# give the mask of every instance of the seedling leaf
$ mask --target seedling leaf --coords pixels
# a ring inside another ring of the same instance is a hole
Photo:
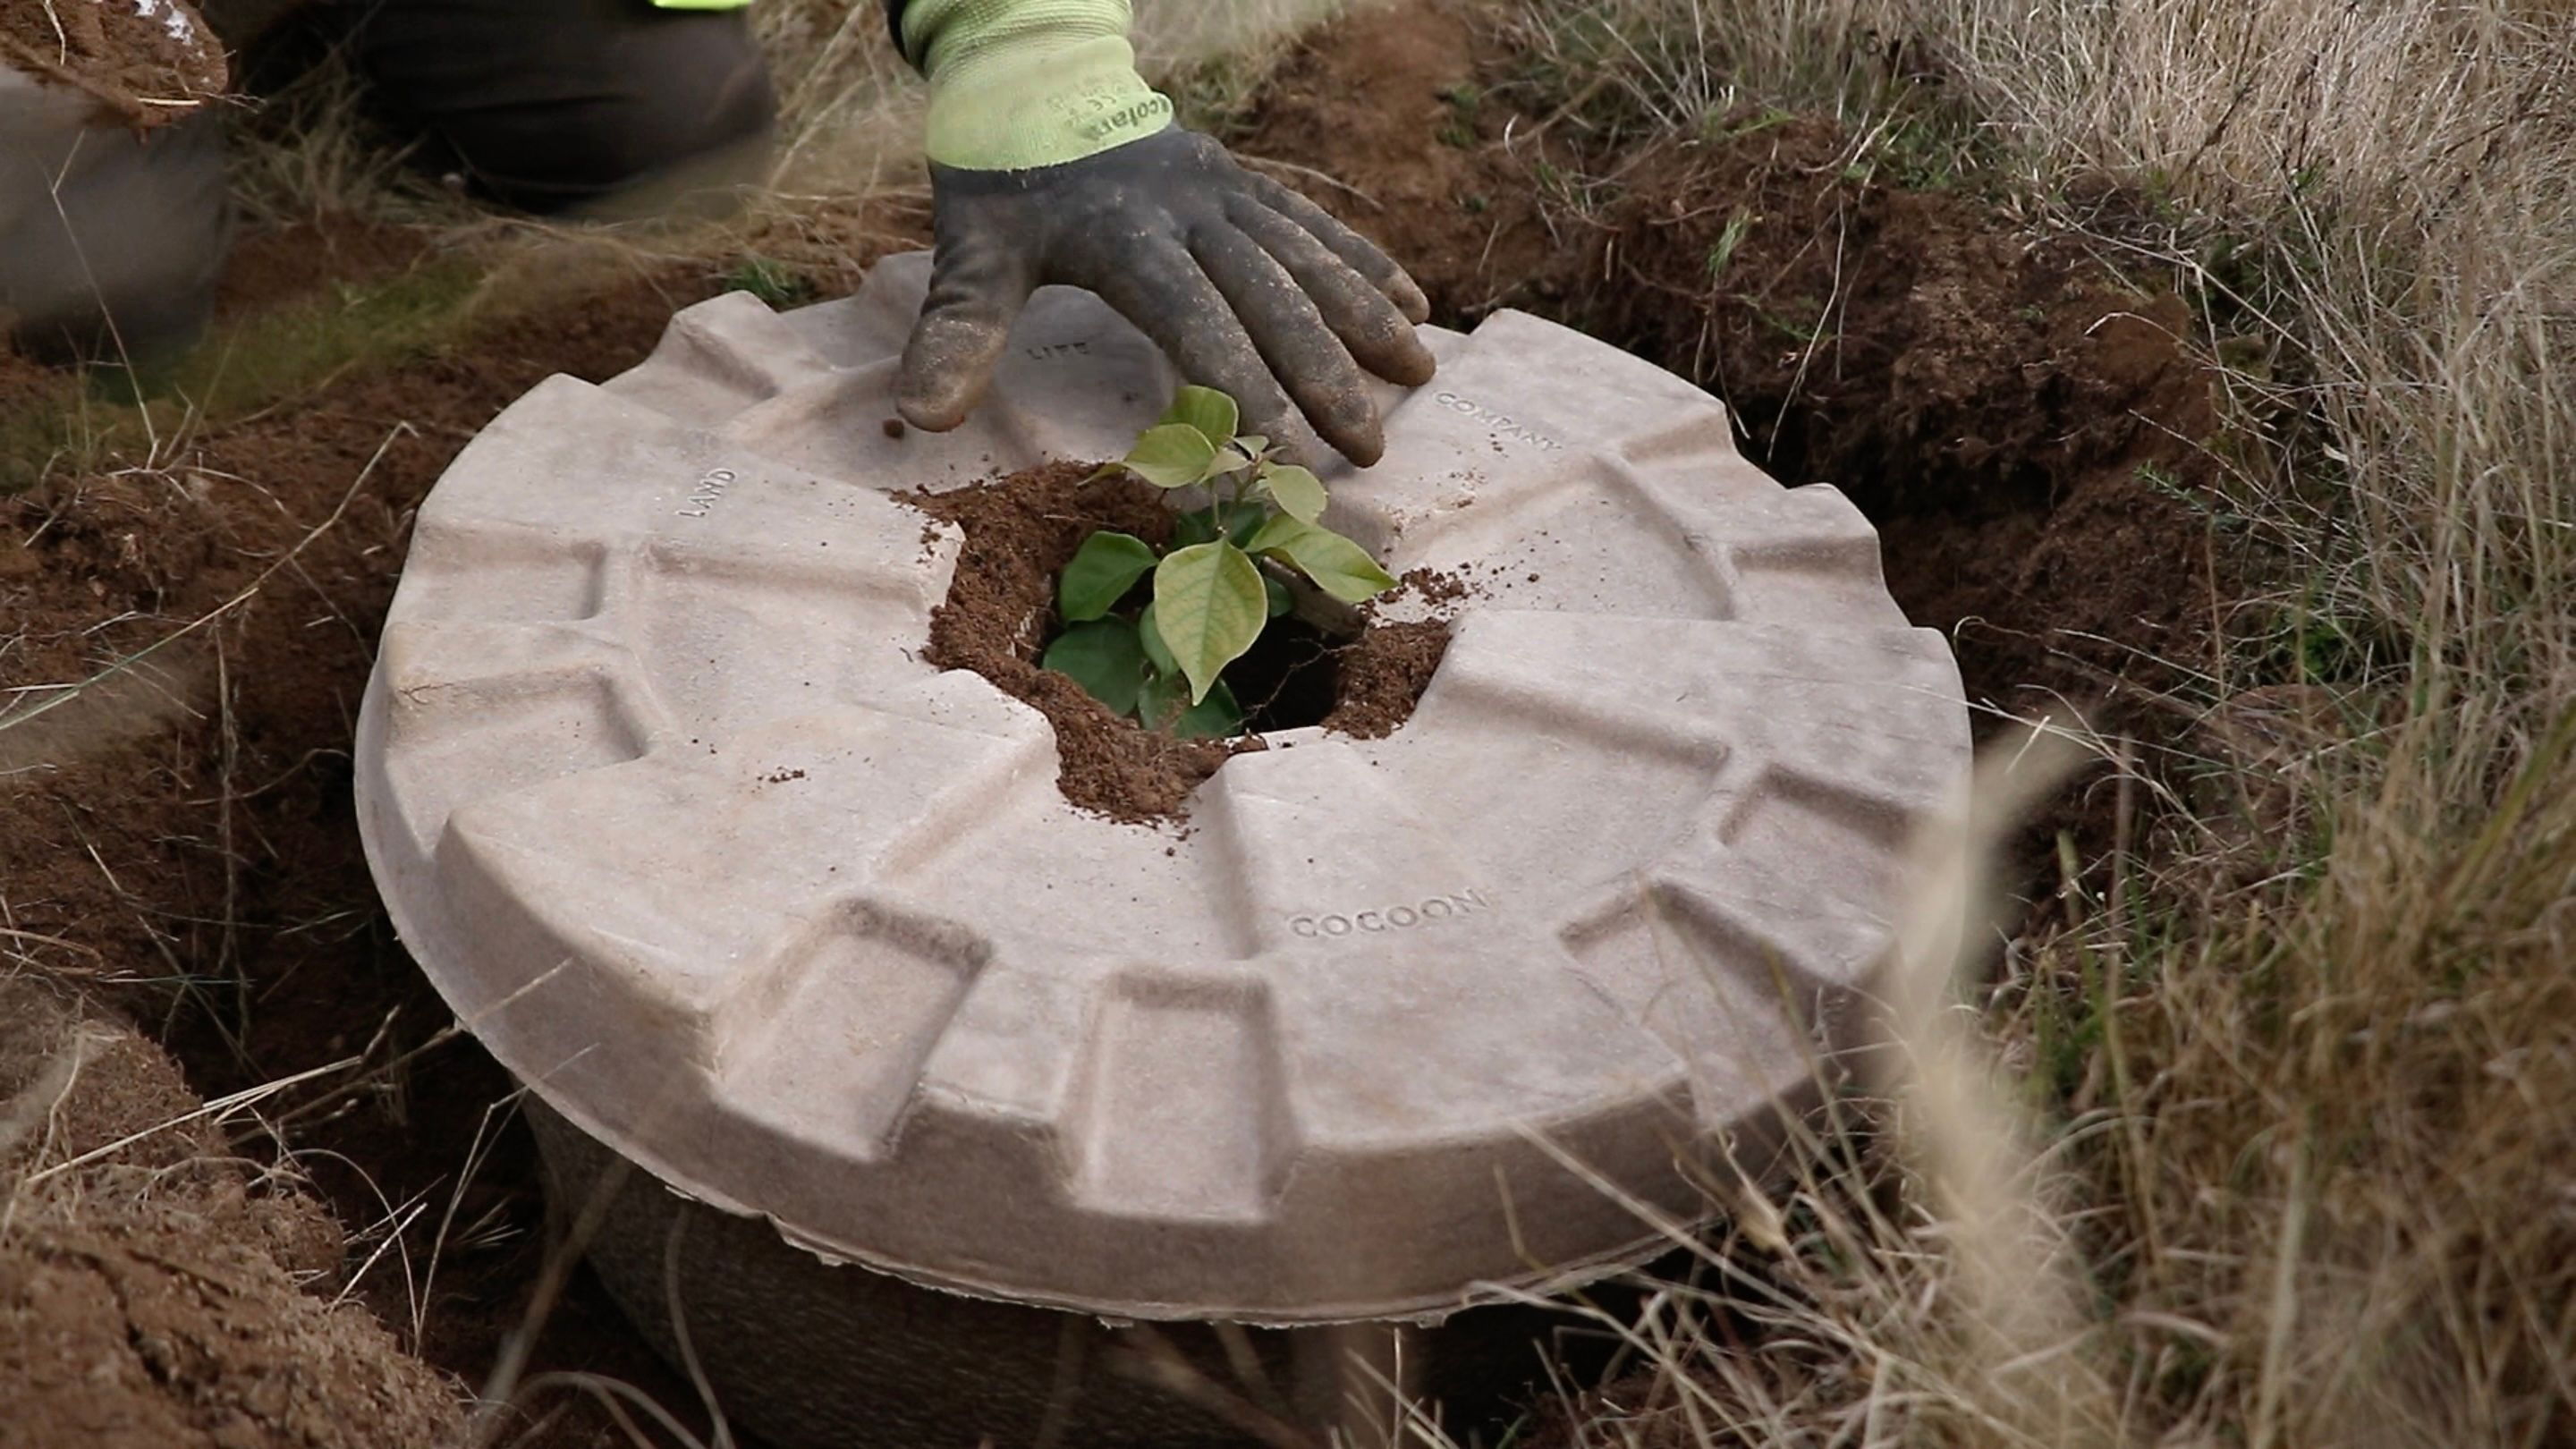
[[[1263,478],[1272,498],[1286,513],[1303,522],[1314,523],[1323,513],[1328,501],[1325,487],[1312,471],[1300,466],[1288,465],[1272,468]]]
[[[1239,421],[1239,407],[1229,395],[1219,390],[1196,386],[1180,387],[1161,421],[1165,425],[1181,425],[1194,429],[1206,440],[1212,450],[1222,447],[1233,438]]]
[[[1208,693],[1204,700],[1182,712],[1172,724],[1172,733],[1181,738],[1227,738],[1241,733],[1245,724],[1243,712],[1228,684],[1220,680]]]
[[[1394,586],[1396,581],[1354,542],[1338,534],[1287,515],[1274,516],[1245,546],[1249,552],[1273,556],[1293,565],[1327,593],[1345,603],[1358,604]]]
[[[1180,673],[1179,666],[1157,628],[1155,605],[1148,603],[1138,619],[1138,632],[1145,655],[1154,670],[1163,675],[1176,675]]]
[[[1126,468],[1153,485],[1168,489],[1191,486],[1205,480],[1217,456],[1217,445],[1192,425],[1166,423],[1143,432],[1125,460]]]
[[[1221,680],[1200,704],[1188,704],[1189,685],[1183,676],[1171,673],[1148,680],[1141,695],[1137,715],[1146,727],[1184,738],[1228,738],[1244,732],[1244,714],[1229,685]]]
[[[1229,543],[1221,542],[1186,547],[1167,556],[1155,570],[1156,628],[1192,686],[1192,704],[1203,702],[1224,668],[1250,648],[1266,621],[1267,597],[1258,568],[1242,550]]]
[[[1268,596],[1268,617],[1275,619],[1289,613],[1294,605],[1294,598],[1288,588],[1278,579],[1265,574],[1262,579]]]
[[[1146,681],[1140,695],[1136,716],[1146,729],[1167,732],[1190,707],[1187,698],[1189,686],[1185,677],[1175,671],[1154,675]]]
[[[1173,546],[1177,548],[1213,541],[1218,535],[1215,506],[1184,512],[1176,515]]]
[[[1135,711],[1144,680],[1146,658],[1135,626],[1117,618],[1073,624],[1047,649],[1041,661],[1044,668],[1068,675],[1115,714],[1126,715]]]
[[[1096,620],[1107,614],[1143,575],[1155,567],[1157,560],[1154,550],[1140,539],[1124,533],[1104,530],[1092,533],[1064,569],[1059,583],[1059,609],[1068,623]]]

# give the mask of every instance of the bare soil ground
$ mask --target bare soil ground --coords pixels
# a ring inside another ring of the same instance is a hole
[[[350,1449],[449,1442],[462,1426],[457,1398],[435,1370],[406,1354],[373,1312],[324,1288],[341,1277],[349,1244],[328,1208],[292,1180],[233,1151],[209,1119],[171,1058],[129,1028],[89,1018],[59,994],[24,978],[0,983],[0,1168],[10,1183],[0,1244],[0,1383],[10,1388],[0,1445],[151,1449],[192,1443]]]
[[[50,715],[23,720],[42,693],[0,697],[24,722],[0,733],[0,974],[28,979],[0,1029],[0,1153],[58,1190],[23,1185],[0,1222],[0,1445],[386,1446],[442,1444],[523,1317],[545,1251],[532,1148],[506,1108],[511,1083],[449,1021],[389,933],[360,852],[350,800],[350,732],[416,505],[450,458],[493,414],[551,371],[601,379],[642,359],[673,309],[713,292],[725,266],[653,264],[562,290],[383,365],[353,366],[287,401],[156,443],[149,458],[107,457],[0,504],[0,690],[78,680],[151,651]],[[1241,151],[1278,166],[1409,264],[1453,326],[1514,305],[1596,332],[1694,378],[1736,407],[1748,453],[1789,483],[1833,481],[1882,523],[1890,587],[1918,622],[1952,632],[1974,697],[2023,712],[2057,697],[2110,703],[2112,724],[2170,729],[2155,701],[2201,649],[2229,581],[2196,505],[2213,415],[2180,300],[2136,286],[1960,196],[1852,173],[1843,135],[1813,118],[1749,118],[1701,143],[1623,152],[1515,107],[1516,59],[1460,7],[1426,4],[1342,23],[1302,50],[1247,118]],[[252,240],[234,264],[232,316],[436,264],[420,240],[354,224]],[[547,1321],[531,1367],[632,1381],[685,1417],[693,1399],[579,1278]],[[559,1393],[499,1441],[600,1446],[630,1442],[613,1418]],[[59,381],[0,357],[0,408],[63,406]],[[305,1072],[310,1078],[62,1170],[119,1137]]]

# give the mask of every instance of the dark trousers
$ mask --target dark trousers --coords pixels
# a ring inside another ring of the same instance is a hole
[[[480,195],[539,214],[579,210],[641,191],[729,184],[749,178],[763,149],[775,107],[768,74],[741,12],[659,10],[644,0],[347,0],[326,10],[337,15],[373,106],[425,167],[460,176]],[[14,319],[18,343],[40,354],[165,351],[184,343],[204,321],[228,232],[221,143],[216,119],[203,116],[138,139],[117,128],[0,138],[0,312]]]

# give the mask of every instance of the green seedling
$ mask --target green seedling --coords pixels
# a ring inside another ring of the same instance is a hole
[[[775,310],[792,308],[817,299],[819,290],[813,280],[785,264],[761,256],[750,256],[725,275],[723,285],[726,292],[747,292]]]
[[[1336,600],[1358,605],[1396,583],[1360,545],[1320,525],[1328,491],[1312,471],[1279,460],[1266,437],[1236,434],[1240,409],[1225,392],[1184,386],[1158,423],[1144,431],[1124,459],[1104,466],[1102,475],[1123,472],[1165,490],[1206,487],[1211,501],[1178,517],[1170,544],[1159,549],[1132,535],[1108,530],[1091,533],[1059,576],[1058,605],[1065,626],[1042,656],[1043,667],[1068,675],[1113,711],[1157,730],[1185,737],[1226,737],[1242,732],[1245,710],[1221,675],[1256,644],[1267,624],[1293,607],[1288,581],[1299,575]]]
[[[1712,285],[1722,281],[1730,267],[1737,251],[1752,229],[1754,218],[1749,211],[1739,208],[1730,218],[1709,251],[1707,269]]]

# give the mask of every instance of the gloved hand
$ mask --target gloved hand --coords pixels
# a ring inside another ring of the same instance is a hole
[[[1172,126],[1170,103],[1137,76],[1127,35],[1128,0],[911,0],[898,11],[898,36],[933,84],[928,144],[935,198],[935,266],[929,296],[904,358],[899,407],[908,422],[935,431],[956,427],[983,396],[1016,316],[1037,286],[1060,282],[1093,290],[1163,349],[1186,381],[1227,391],[1241,403],[1245,429],[1294,446],[1299,413],[1326,442],[1362,466],[1383,454],[1383,431],[1360,369],[1407,386],[1428,381],[1435,363],[1412,329],[1429,311],[1421,291],[1379,249],[1288,188],[1241,168],[1215,140]]]

